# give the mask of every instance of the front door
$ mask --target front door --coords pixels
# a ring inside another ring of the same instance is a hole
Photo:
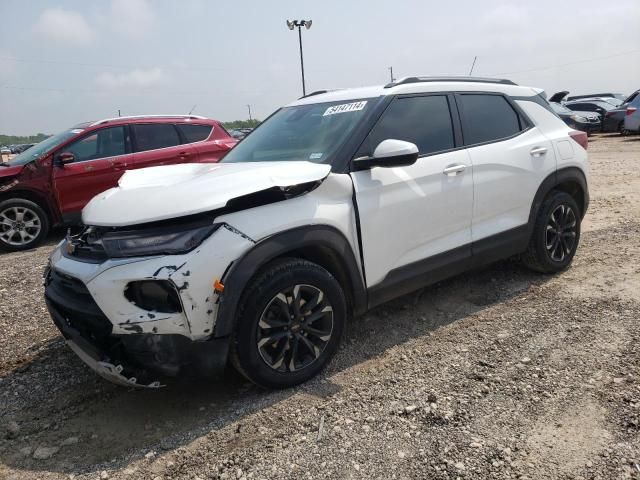
[[[412,166],[389,168],[377,167],[370,170],[352,172],[361,229],[365,272],[368,287],[383,283],[389,277],[407,277],[429,271],[429,259],[436,255],[451,251],[453,261],[470,256],[471,228],[473,201],[472,167],[467,151],[456,147],[450,104],[453,97],[444,95],[423,95],[395,98],[370,133],[357,156],[370,155],[380,142],[387,139],[405,140],[417,144],[420,156]]]
[[[54,157],[53,181],[55,192],[62,214],[66,220],[79,215],[82,209],[95,195],[115,186],[131,161],[131,154],[127,153],[126,130],[124,126],[115,126],[94,131],[61,149]],[[56,164],[56,159],[59,154],[68,152],[74,154],[74,161],[63,165]]]

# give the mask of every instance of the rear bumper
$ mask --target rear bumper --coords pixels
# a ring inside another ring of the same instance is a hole
[[[636,133],[640,133],[640,115],[634,115],[629,115],[625,117],[624,124],[624,128],[629,131]]]
[[[179,334],[154,334],[148,333],[120,335],[112,333],[112,325],[93,300],[87,290],[84,294],[82,281],[64,275],[60,281],[60,275],[50,270],[45,273],[45,299],[50,315],[71,349],[91,368],[102,377],[116,384],[133,387],[156,388],[161,386],[160,378],[185,373],[211,377],[221,374],[226,366],[230,337],[225,337],[199,341],[195,341]]]

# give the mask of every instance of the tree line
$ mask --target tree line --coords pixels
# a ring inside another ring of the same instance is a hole
[[[49,135],[42,133],[37,133],[39,134],[29,136],[25,136],[5,135],[0,134],[0,145],[11,145],[26,144],[37,143],[49,137]]]

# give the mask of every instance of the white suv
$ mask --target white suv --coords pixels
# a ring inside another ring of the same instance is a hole
[[[53,253],[45,277],[45,296],[51,315],[74,351],[101,375],[124,385],[157,386],[163,376],[190,373],[213,375],[230,362],[251,381],[267,387],[286,387],[305,381],[317,373],[335,354],[347,319],[389,300],[473,267],[518,254],[528,266],[540,272],[558,272],[569,266],[578,245],[581,221],[588,206],[586,134],[569,129],[549,107],[543,91],[497,79],[412,77],[383,86],[313,93],[278,110],[225,156],[221,163],[164,166],[126,172],[117,186],[95,197],[83,211],[84,232],[62,242]]]

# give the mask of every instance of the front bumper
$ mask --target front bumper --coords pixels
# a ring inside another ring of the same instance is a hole
[[[159,378],[187,373],[211,377],[221,373],[226,365],[230,337],[214,338],[203,341],[193,341],[181,335],[144,334],[112,335],[109,329],[108,319],[95,307],[90,307],[90,302],[60,295],[58,282],[51,279],[55,274],[49,270],[45,290],[45,301],[51,317],[65,339],[68,346],[93,370],[105,379],[122,386],[156,388],[162,386]]]
[[[64,243],[52,254],[49,267],[45,273],[45,299],[52,319],[76,354],[95,371],[106,379],[121,385],[153,388],[160,386],[160,377],[189,374],[211,377],[219,374],[226,366],[230,337],[215,336],[215,320],[218,307],[218,297],[212,287],[214,279],[221,278],[229,263],[239,256],[240,252],[252,245],[251,241],[227,229],[220,229],[196,250],[184,255],[113,260],[108,260],[98,264],[79,260],[64,254]],[[180,296],[181,311],[169,314],[145,310],[125,297],[128,283],[141,280],[160,280],[173,283]]]

